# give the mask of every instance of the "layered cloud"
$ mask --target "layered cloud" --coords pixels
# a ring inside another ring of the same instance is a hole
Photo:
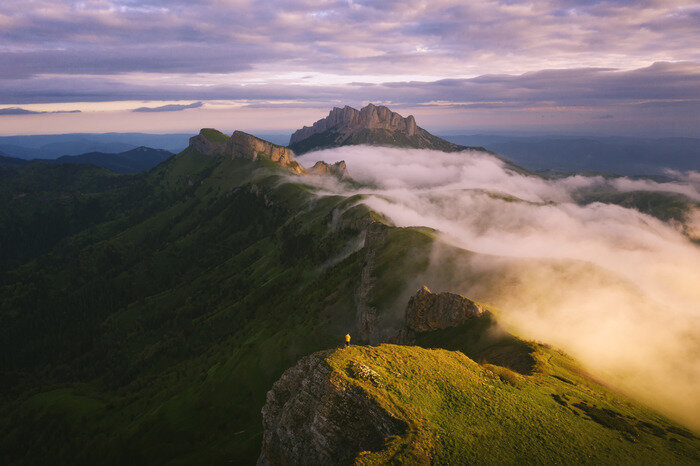
[[[80,110],[53,111],[35,111],[22,108],[18,107],[10,107],[6,108],[0,108],[0,115],[16,116],[17,115],[26,115],[45,114],[49,113],[53,114],[68,113],[80,113]]]
[[[171,104],[155,107],[141,107],[133,109],[132,112],[165,112],[180,111],[195,108],[199,108],[203,106],[203,104],[201,101],[190,104]]]
[[[614,66],[620,63],[620,57],[635,65],[661,60],[686,60],[700,58],[689,36],[697,34],[698,6],[693,1],[603,1],[581,2],[535,0],[531,2],[490,1],[470,2],[451,0],[428,2],[419,0],[378,2],[322,0],[318,1],[264,2],[209,0],[197,2],[145,0],[91,0],[80,2],[25,1],[7,0],[0,8],[4,54],[13,53],[18,66],[4,73],[30,74],[59,71],[74,74],[193,71],[186,64],[197,66],[198,72],[231,72],[266,63],[283,63],[288,68],[313,70],[326,69],[334,73],[361,74],[415,74],[416,67],[434,65],[457,67],[456,73],[482,74],[487,71],[511,72],[529,62],[537,69],[544,67],[569,67],[574,63],[589,66]]]
[[[541,116],[535,112],[573,106],[589,111],[586,120],[609,119],[613,125],[637,112],[660,113],[665,119],[686,122],[700,113],[697,94],[700,58],[698,24],[700,9],[695,2],[671,1],[571,2],[567,0],[536,0],[532,2],[441,0],[437,1],[377,2],[331,0],[256,2],[244,0],[208,0],[196,2],[148,0],[96,0],[65,2],[6,0],[0,6],[0,72],[0,105],[65,102],[211,100],[242,101],[256,107],[327,107],[339,103],[359,104],[370,101],[482,114],[526,108],[533,123]]]

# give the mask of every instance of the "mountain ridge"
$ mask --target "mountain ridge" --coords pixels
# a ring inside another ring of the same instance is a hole
[[[484,151],[482,147],[471,147],[458,145],[433,135],[416,124],[415,118],[411,115],[404,117],[385,106],[376,106],[371,103],[359,110],[349,106],[341,108],[335,107],[329,112],[328,116],[317,121],[311,126],[306,126],[291,134],[289,147],[298,155],[314,150],[350,145],[366,144],[372,145],[430,149],[451,152],[456,152],[469,149]]]
[[[234,139],[240,143],[229,155],[204,153],[193,145],[146,172],[120,176],[94,166],[32,163],[0,186],[0,233],[12,233],[11,250],[26,246],[25,230],[40,233],[25,256],[8,261],[0,276],[0,409],[8,415],[0,419],[0,457],[11,463],[41,463],[42,458],[54,458],[57,463],[253,463],[260,453],[264,396],[284,372],[306,356],[337,347],[348,330],[356,343],[382,343],[405,328],[393,311],[406,304],[404,290],[414,290],[417,279],[435,288],[439,277],[453,277],[446,290],[459,290],[462,279],[477,284],[479,276],[459,275],[458,262],[435,263],[441,270],[430,270],[431,252],[440,239],[430,228],[398,227],[365,204],[363,195],[334,195],[321,192],[311,176],[293,172],[291,151],[241,132]],[[408,346],[395,346],[383,355],[371,347],[359,347],[355,362],[378,372],[384,381],[398,381],[383,368],[393,356],[426,358],[412,369],[428,370],[426,355],[443,355],[476,368],[481,358],[491,365],[516,361],[527,373],[529,345],[508,339],[482,341],[477,337],[491,320],[486,313],[471,317],[477,305],[452,293],[415,301],[406,344],[439,349],[432,353]],[[493,386],[496,377],[521,382],[522,373],[484,366],[474,373]],[[319,165],[312,173],[344,176],[344,163]],[[228,145],[232,136],[205,129],[204,141]],[[331,375],[345,377],[350,360],[341,358]],[[480,391],[479,406],[488,412],[492,393]],[[443,245],[449,257],[474,254]],[[546,410],[565,409],[548,394]],[[359,388],[372,391],[371,371]],[[424,320],[426,308],[435,306],[438,313]],[[71,221],[57,233],[56,226],[60,218]],[[461,399],[446,391],[444,400]],[[367,373],[357,364],[352,374]],[[444,303],[458,303],[457,313]],[[649,409],[641,420],[656,416]],[[421,400],[430,392],[414,392]],[[566,453],[569,443],[556,444]],[[556,374],[576,383],[576,377]]]

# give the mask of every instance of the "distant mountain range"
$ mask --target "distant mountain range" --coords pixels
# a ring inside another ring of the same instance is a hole
[[[97,152],[93,152],[72,156],[63,156],[54,160],[55,163],[64,164],[91,164],[106,168],[116,173],[134,173],[149,169],[168,159],[173,153],[160,149],[155,149],[147,147],[139,147],[134,149],[119,153],[113,154],[109,154]]]
[[[66,155],[78,155],[93,152],[108,153],[112,154],[125,152],[142,146],[162,149],[176,154],[187,147],[190,134],[106,133],[101,134],[76,133],[72,134],[8,136],[0,137],[0,154],[7,156],[28,159],[52,159]]]
[[[700,138],[652,138],[548,135],[536,136],[441,134],[421,138],[409,137],[408,132],[392,132],[392,139],[388,139],[387,127],[403,124],[406,129],[410,117],[404,118],[393,112],[387,114],[376,105],[373,111],[363,110],[368,118],[370,113],[390,115],[383,127],[367,128],[363,131],[351,130],[353,117],[357,123],[361,111],[349,107],[335,109],[325,118],[294,133],[291,139],[289,133],[255,132],[257,136],[279,145],[289,145],[298,154],[306,153],[311,148],[331,147],[340,144],[382,143],[408,147],[429,147],[447,149],[456,146],[480,147],[501,155],[530,170],[578,171],[612,173],[620,175],[663,175],[666,169],[700,171]],[[0,137],[0,155],[28,159],[51,159],[66,155],[77,155],[91,152],[120,153],[143,146],[161,149],[176,153],[187,147],[190,134],[105,133],[101,134],[76,133],[60,135],[36,135]],[[333,136],[332,123],[339,123],[342,119],[346,122],[344,129]]]
[[[663,175],[667,169],[683,171],[691,170],[700,171],[700,138],[661,138],[597,137],[580,137],[548,136],[526,137],[488,135],[445,135],[444,138],[458,144],[483,146],[508,158],[518,164],[530,170],[551,170],[567,172],[597,172],[624,175]]]
[[[131,173],[135,173],[149,169],[168,159],[173,153],[160,149],[155,149],[147,147],[140,147],[119,153],[111,153],[93,152],[77,155],[68,155],[59,157],[55,159],[44,160],[38,159],[44,163],[69,164],[89,164],[108,169],[113,172],[122,174]],[[4,156],[0,155],[0,166],[9,167],[19,167],[32,162],[37,162],[37,160],[28,160],[20,158]]]

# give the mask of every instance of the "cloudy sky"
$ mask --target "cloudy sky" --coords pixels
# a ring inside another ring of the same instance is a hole
[[[434,131],[464,131],[669,135],[697,136],[700,105],[700,5],[696,1],[494,0],[367,1],[125,0],[2,0],[0,12],[0,134],[125,131],[178,132],[211,125],[225,130],[289,131],[324,116],[332,106],[383,103],[400,112],[414,114],[420,125]]]

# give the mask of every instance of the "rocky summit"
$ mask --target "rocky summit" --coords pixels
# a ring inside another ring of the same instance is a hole
[[[411,115],[404,117],[384,106],[377,106],[370,104],[359,110],[348,106],[332,109],[327,117],[317,121],[310,127],[306,126],[292,134],[289,146],[297,155],[314,150],[349,145],[357,145],[364,144],[369,145],[431,149],[452,152],[470,149],[484,150],[481,148],[472,148],[455,144],[433,135],[416,124],[415,118]]]
[[[294,154],[289,148],[269,142],[244,132],[236,130],[230,137],[214,129],[205,128],[201,130],[199,134],[190,139],[190,147],[205,155],[247,159],[253,161],[258,159],[269,160],[300,174],[304,172],[303,168],[294,160]]]
[[[323,161],[318,161],[309,171],[310,174],[318,175],[333,176],[338,178],[342,180],[347,177],[347,167],[345,161],[340,161],[333,164],[330,164]]]

